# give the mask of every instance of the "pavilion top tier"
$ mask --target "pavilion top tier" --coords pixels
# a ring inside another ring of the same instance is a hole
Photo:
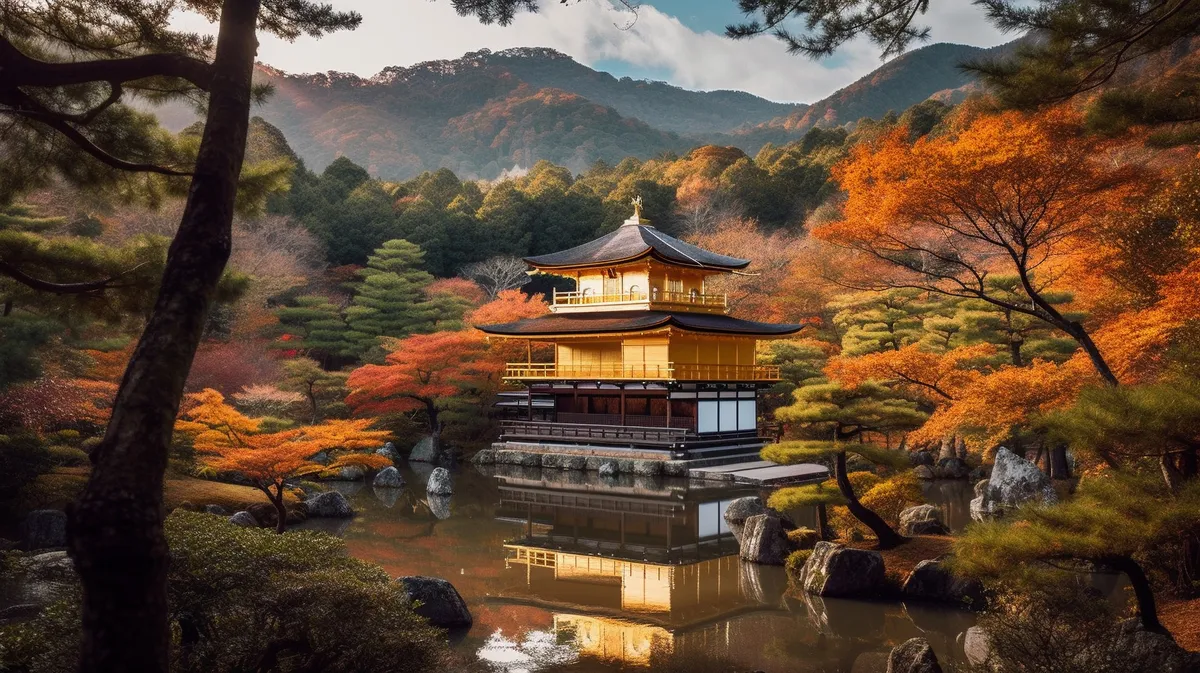
[[[667,310],[675,312],[727,313],[726,295],[709,291],[707,280],[713,276],[732,273],[749,266],[749,260],[713,253],[675,238],[655,229],[641,214],[641,197],[633,200],[634,213],[616,230],[587,243],[562,251],[526,258],[526,262],[538,272],[571,278],[576,281],[575,291],[553,293],[551,311],[558,313],[633,310]]]

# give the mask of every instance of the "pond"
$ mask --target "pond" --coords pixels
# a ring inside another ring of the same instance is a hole
[[[480,662],[480,668],[504,673],[637,670],[674,671],[737,670],[883,673],[889,648],[913,636],[927,637],[947,672],[963,657],[955,638],[974,622],[971,613],[931,605],[825,599],[788,593],[784,569],[740,562],[736,542],[723,523],[723,508],[735,497],[758,494],[758,488],[696,481],[630,477],[602,483],[595,474],[503,466],[492,468],[461,467],[454,473],[455,495],[431,499],[423,490],[430,466],[415,464],[401,469],[409,487],[378,491],[364,484],[336,483],[352,500],[360,515],[350,520],[313,520],[304,525],[342,535],[353,555],[380,564],[392,575],[430,575],[449,579],[466,600],[474,617],[474,627],[455,639],[456,647]],[[966,523],[952,513],[965,511],[970,484],[932,488],[932,501],[949,505],[953,526]],[[814,516],[812,512],[796,512],[800,524]]]

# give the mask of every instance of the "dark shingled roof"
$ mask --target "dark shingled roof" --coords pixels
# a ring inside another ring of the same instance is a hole
[[[583,313],[553,314],[503,324],[481,325],[476,327],[485,333],[506,336],[544,336],[564,334],[587,334],[617,332],[635,332],[671,326],[690,331],[763,336],[781,336],[795,333],[802,329],[802,324],[774,324],[743,320],[720,314],[710,314],[652,311],[626,311]]]
[[[648,225],[636,224],[624,224],[614,231],[587,243],[562,251],[526,258],[526,262],[535,267],[544,268],[568,267],[609,263],[639,258],[647,254],[652,254],[666,261],[678,264],[700,268],[712,267],[725,270],[742,269],[749,265],[749,260],[717,254],[679,240],[663,233]]]

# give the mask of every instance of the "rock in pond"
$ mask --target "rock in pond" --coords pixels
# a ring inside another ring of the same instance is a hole
[[[942,479],[964,479],[968,477],[970,473],[970,468],[965,461],[960,458],[954,457],[949,457],[939,460],[936,466],[933,470],[935,477]]]
[[[447,520],[451,515],[451,510],[450,505],[452,496],[431,494],[427,494],[427,503],[432,515],[439,520]]]
[[[492,449],[482,449],[474,454],[471,459],[471,463],[478,465],[491,465],[496,463],[497,461],[496,451]]]
[[[972,626],[965,631],[962,638],[962,644],[966,660],[973,666],[981,667],[987,665],[991,655],[991,647],[988,635],[984,628],[979,626]]]
[[[44,509],[31,511],[27,514],[21,525],[21,536],[24,549],[31,551],[48,548],[63,547],[67,545],[66,531],[67,517],[65,512],[58,510]]]
[[[389,466],[378,472],[373,481],[373,487],[400,488],[406,483],[395,466]]]
[[[259,527],[259,523],[251,513],[243,510],[236,513],[229,517],[229,522],[240,527],[253,528]]]
[[[446,468],[438,467],[430,474],[426,486],[427,493],[444,496],[453,494],[452,482],[450,474]]]
[[[926,450],[919,450],[910,454],[910,461],[913,466],[928,466],[932,467],[935,463],[935,458],[931,452]]]
[[[913,468],[913,474],[917,479],[925,481],[933,480],[935,477],[933,470],[928,465],[919,465]]]
[[[615,478],[620,472],[618,463],[615,461],[605,461],[599,465],[598,472],[598,476],[602,478]]]
[[[767,513],[767,508],[760,497],[754,496],[746,497],[738,498],[730,502],[724,514],[724,519],[737,541],[741,544],[743,529],[747,519],[753,516]]]
[[[354,516],[354,511],[349,502],[343,494],[337,491],[328,491],[314,496],[304,501],[310,518],[348,518]]]
[[[833,597],[863,598],[877,595],[885,586],[885,568],[883,559],[879,552],[847,548],[839,544],[823,541],[817,543],[800,573],[799,584],[806,592],[820,596]]]
[[[415,612],[428,620],[431,625],[449,629],[470,627],[473,620],[465,602],[452,584],[443,579],[423,576],[405,576],[395,580],[402,585],[409,600],[418,602]]]
[[[374,452],[377,454],[385,457],[393,462],[393,464],[397,463],[401,457],[395,446],[392,442],[388,442]]]
[[[943,560],[922,560],[907,577],[902,588],[902,592],[906,600],[927,601],[962,605],[978,611],[985,606],[984,590],[981,583],[975,580],[960,577],[955,575],[948,569]]]
[[[441,452],[438,443],[433,436],[425,436],[416,443],[410,452],[408,459],[411,462],[418,462],[435,463],[441,458]]]
[[[1049,504],[1057,503],[1057,495],[1051,484],[1050,478],[1033,463],[1001,446],[997,451],[991,475],[980,495],[970,502],[971,519],[982,521],[1001,517],[1006,510],[1014,509],[1031,502]]]
[[[897,646],[892,650],[888,658],[887,673],[943,673],[929,642],[923,638],[912,638]]]
[[[783,565],[791,551],[791,546],[779,517],[768,514],[757,514],[745,520],[739,547],[739,555],[742,560],[769,565]]]
[[[564,455],[563,458],[561,468],[565,470],[578,471],[582,471],[586,470],[586,457],[581,455]]]
[[[204,511],[209,514],[221,516],[229,516],[230,514],[226,508],[217,504],[209,504],[204,506]]]
[[[663,474],[663,461],[657,460],[634,460],[632,472],[636,476],[659,476]]]
[[[949,535],[949,530],[943,522],[941,508],[934,505],[926,504],[904,509],[900,515],[899,533],[906,536],[927,535]]]

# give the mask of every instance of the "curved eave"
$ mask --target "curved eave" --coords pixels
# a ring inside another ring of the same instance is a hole
[[[764,339],[784,337],[799,332],[804,325],[792,324],[772,324],[747,321],[722,315],[653,313],[647,312],[608,312],[587,314],[552,315],[509,323],[477,326],[476,328],[488,335],[507,338],[543,339],[582,336],[611,335],[617,336],[673,329],[691,333],[750,337]]]
[[[615,265],[634,263],[649,257],[663,263],[678,267],[683,267],[720,273],[727,273],[746,268],[751,262],[735,266],[727,266],[691,263],[682,262],[664,255],[659,251],[651,247],[647,247],[645,251],[636,255],[627,257],[558,265],[537,263],[534,258],[523,258],[524,262],[538,271],[553,273],[568,271],[591,269]]]

